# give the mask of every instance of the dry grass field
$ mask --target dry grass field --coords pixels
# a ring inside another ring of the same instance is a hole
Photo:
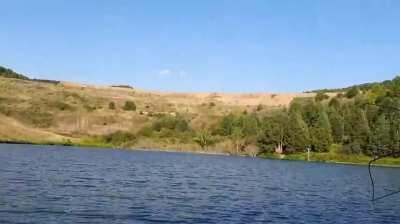
[[[134,133],[150,123],[159,115],[166,114],[174,116],[179,113],[189,121],[192,128],[196,130],[215,125],[222,116],[232,113],[262,111],[285,107],[296,97],[310,97],[314,94],[297,93],[283,94],[261,93],[246,94],[232,93],[182,93],[147,91],[134,88],[103,86],[86,85],[67,82],[51,83],[5,78],[0,78],[0,140],[17,140],[35,142],[58,141],[65,139],[69,139],[74,142],[79,142],[86,136],[108,134],[120,130]],[[126,111],[122,109],[126,101],[134,101],[137,107],[136,111]],[[116,107],[114,110],[109,108],[110,102],[114,102]]]

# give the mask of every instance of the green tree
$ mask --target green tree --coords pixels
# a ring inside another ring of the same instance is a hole
[[[398,76],[394,78],[390,83],[389,90],[390,88],[389,94],[394,97],[400,97],[400,76]]]
[[[362,109],[351,105],[347,107],[347,109],[345,119],[345,130],[346,144],[353,142],[357,142],[360,146],[363,149],[367,149],[370,135],[370,131],[369,124],[366,114],[366,112]]]
[[[319,110],[321,110],[321,105],[313,103],[307,103],[309,104],[305,104],[302,108],[302,113],[304,120],[307,124],[310,127],[314,125],[317,122],[319,114]]]
[[[298,150],[303,151],[310,146],[310,135],[308,127],[306,123],[303,119],[300,112],[298,111],[292,111],[294,112],[289,112],[289,115],[287,129],[287,143],[291,150],[292,149],[298,151]]]
[[[124,110],[127,111],[136,111],[136,104],[132,101],[126,101],[123,107]]]
[[[235,125],[236,127],[240,127],[242,129],[243,133],[246,137],[255,136],[258,134],[259,128],[259,122],[257,117],[253,114],[249,115],[243,115],[238,117]]]
[[[232,114],[228,114],[230,115],[225,116],[220,123],[218,129],[218,133],[223,136],[228,136],[232,134],[234,126],[235,126],[235,116]]]
[[[243,134],[243,129],[242,129],[239,127],[235,127],[233,130],[232,135],[231,133],[230,137],[232,141],[235,146],[236,152],[236,154],[240,154],[240,153],[246,145],[246,137],[244,133]]]
[[[288,118],[286,113],[282,112],[283,113],[278,113],[264,118],[261,123],[261,131],[258,137],[258,144],[263,151],[272,152],[276,151],[283,152],[286,145],[286,140],[287,134],[286,136]]]
[[[332,134],[332,138],[334,142],[339,144],[342,143],[344,135],[344,119],[343,117],[337,109],[331,108],[330,107],[329,114],[329,119],[331,126]]]
[[[383,85],[381,84],[374,84],[371,89],[367,92],[367,97],[368,101],[370,104],[374,104],[378,98],[383,96],[386,95],[386,91]]]
[[[396,108],[400,108],[399,102],[397,100],[393,102],[392,107],[387,110],[389,111],[388,116],[390,124],[390,133],[391,137],[390,150],[391,152],[396,151],[400,151],[400,113],[399,109],[394,109]]]
[[[390,127],[390,123],[389,121],[384,114],[380,114],[373,126],[372,127],[371,134],[372,132],[371,139],[371,145],[370,152],[368,152],[368,154],[372,153],[372,152],[376,154],[383,154],[389,151],[391,142]]]
[[[332,137],[331,125],[330,124],[329,119],[326,112],[324,111],[320,111],[319,114],[318,119],[315,125],[311,127],[312,148],[316,151],[319,152],[323,152],[328,151],[329,148],[333,142]]]

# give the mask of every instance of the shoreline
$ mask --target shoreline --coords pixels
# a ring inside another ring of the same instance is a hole
[[[364,158],[368,158],[368,160],[367,161],[357,162],[357,159],[351,159],[358,156],[356,155],[350,155],[349,154],[348,159],[354,161],[346,161],[338,159],[334,160],[335,159],[312,159],[308,162],[306,158],[298,158],[299,154],[294,155],[296,158],[291,157],[292,155],[286,155],[281,158],[277,157],[279,156],[275,154],[262,154],[258,157],[262,158],[276,160],[297,161],[302,161],[304,162],[317,163],[336,164],[347,165],[368,166],[369,158],[369,157],[364,156]],[[400,158],[394,160],[399,164],[395,164],[387,162],[380,162],[372,163],[371,166],[376,167],[377,167],[400,168]],[[382,161],[386,161],[383,158]],[[394,158],[389,158],[392,159]]]
[[[115,147],[104,145],[86,144],[82,144],[55,142],[39,142],[17,141],[1,140],[0,144],[8,145],[19,145],[52,146],[57,146],[72,147],[94,149],[110,150],[139,151],[159,152],[178,153],[185,153],[203,155],[235,156],[251,157],[244,155],[235,155],[227,153],[209,151],[187,150],[183,150],[163,148],[155,148],[153,149],[141,147],[131,147],[125,148]],[[275,160],[298,161],[316,163],[336,164],[347,165],[367,166],[369,164],[366,162],[347,161],[335,160],[331,160],[315,159],[308,161],[304,158],[298,158],[302,155],[294,155],[297,157],[293,158],[293,155],[287,155],[280,157],[275,154],[264,154],[257,155],[256,158],[265,159]],[[372,166],[379,167],[400,168],[400,163],[400,159],[397,159],[399,164],[384,163],[378,163],[372,164]],[[350,160],[354,156],[349,156]]]

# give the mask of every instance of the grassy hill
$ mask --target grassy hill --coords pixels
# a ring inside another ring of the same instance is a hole
[[[192,132],[213,128],[225,116],[232,113],[262,113],[266,111],[279,109],[288,106],[295,97],[306,97],[313,96],[313,94],[271,94],[265,93],[243,94],[211,93],[183,93],[148,91],[138,89],[124,85],[116,86],[99,86],[44,80],[33,80],[21,75],[11,77],[7,76],[0,76],[0,116],[1,120],[0,133],[0,141],[26,141],[34,143],[52,142],[56,143],[70,141],[74,144],[99,145],[107,145],[107,142],[100,141],[101,136],[105,136],[119,132],[136,134],[147,127],[151,127],[153,123],[163,117],[181,117],[187,122]],[[185,147],[191,150],[201,150],[200,146],[192,141],[183,142],[175,140],[162,140],[158,141],[152,138],[140,138],[133,144],[122,146],[129,147],[184,149]],[[134,111],[123,109],[127,101],[134,102],[136,107]]]

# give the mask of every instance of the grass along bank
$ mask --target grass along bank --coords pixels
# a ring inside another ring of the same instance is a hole
[[[330,152],[322,153],[310,152],[310,162],[338,163],[346,164],[367,165],[371,159],[371,157],[365,155],[359,154],[354,154],[346,155],[338,153],[334,153]],[[263,153],[258,156],[262,158],[272,159],[287,160],[304,161],[308,161],[308,156],[306,152],[302,153],[285,154],[267,153]],[[377,161],[372,165],[376,166],[381,166],[400,167],[400,158],[387,157]]]

